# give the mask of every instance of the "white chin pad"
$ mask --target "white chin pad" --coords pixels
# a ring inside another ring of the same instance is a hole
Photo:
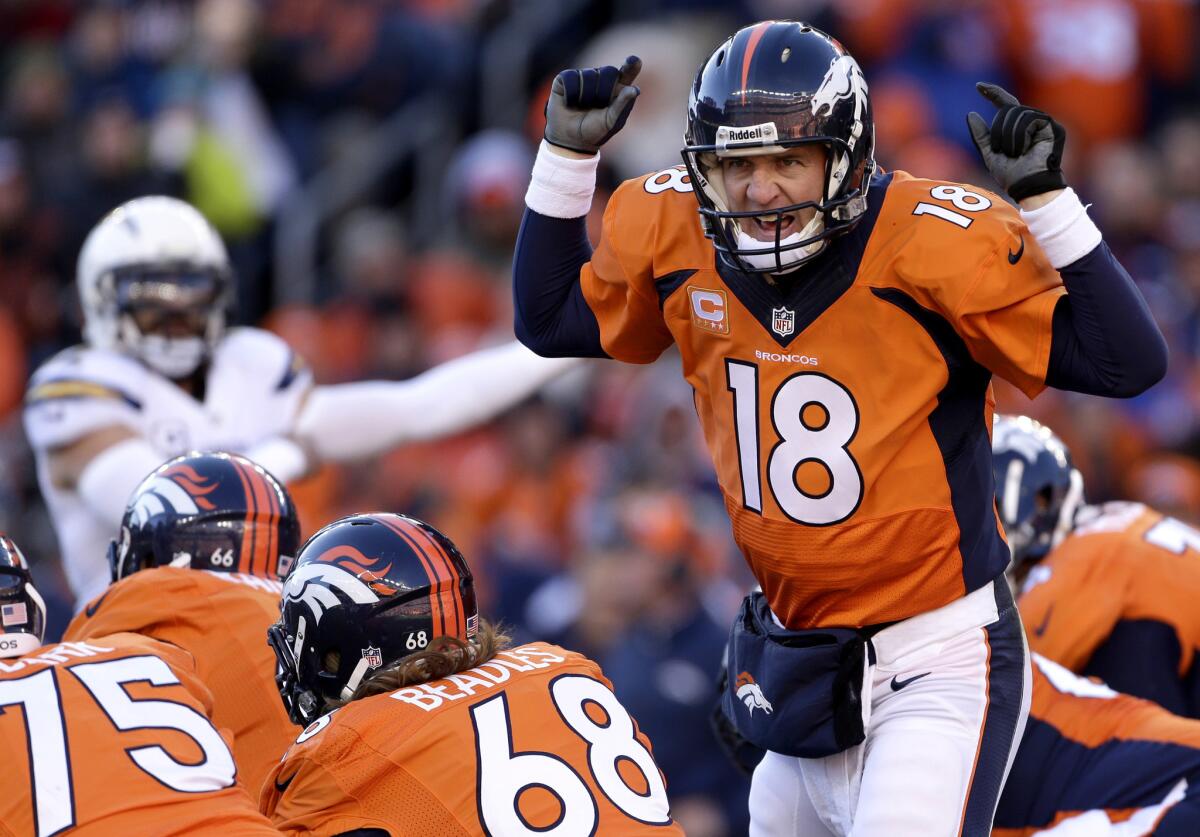
[[[201,337],[169,338],[157,335],[147,335],[140,338],[137,345],[138,356],[149,366],[168,378],[175,379],[186,377],[196,370],[204,360],[207,349],[206,341]]]
[[[817,212],[803,229],[780,239],[778,263],[782,265],[782,272],[787,272],[818,253],[824,248],[826,240],[819,240],[808,245],[787,250],[783,248],[820,234],[823,229],[823,217]],[[739,251],[739,257],[754,268],[766,269],[775,267],[777,263],[774,242],[760,240],[746,233],[738,224],[736,246]],[[763,251],[757,253],[751,252],[755,250]]]

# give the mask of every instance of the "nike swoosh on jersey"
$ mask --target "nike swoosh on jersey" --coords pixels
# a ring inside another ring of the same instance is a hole
[[[1018,250],[1015,254],[1010,250],[1008,253],[1008,260],[1011,265],[1016,265],[1023,255],[1025,248],[1025,242],[1022,234],[1020,237],[1020,246]]]
[[[1043,636],[1046,630],[1053,611],[1053,604],[1048,609],[1042,621],[1034,630],[1035,636],[1039,637]]]
[[[86,618],[92,618],[98,610],[111,591],[111,588],[99,597],[100,598],[95,599],[86,606],[85,611]]]
[[[931,674],[931,670],[909,678],[901,680],[898,675],[893,677],[890,684],[892,691],[899,691],[912,683]]]

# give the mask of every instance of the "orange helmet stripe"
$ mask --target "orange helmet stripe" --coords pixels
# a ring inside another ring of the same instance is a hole
[[[442,635],[465,636],[465,616],[459,588],[459,576],[448,556],[423,530],[404,520],[394,521],[389,519],[387,522],[390,528],[407,541],[423,560],[435,589],[440,586],[439,582],[449,582],[449,590],[452,602],[451,610],[454,620],[454,630],[451,634],[445,609],[437,601],[437,609],[442,626],[441,631]],[[435,546],[434,550],[428,550],[426,546]],[[431,594],[431,604],[433,604],[433,594]]]
[[[268,516],[267,537],[264,565],[261,569],[263,577],[275,577],[278,564],[278,554],[280,547],[278,541],[281,512],[279,498],[264,473],[256,470],[255,474],[258,481],[262,485],[263,491],[267,499]]]
[[[768,28],[772,25],[773,21],[765,21],[752,28],[743,56],[741,79],[741,95],[743,105],[746,100],[746,87],[752,59],[759,41]]]
[[[397,522],[392,520],[390,515],[380,515],[379,519],[390,529],[403,539],[413,550],[422,564],[430,583],[430,592],[428,598],[432,622],[435,614],[441,625],[440,635],[446,635],[445,614],[437,599],[437,582],[440,580],[431,561],[424,551],[411,535]]]
[[[238,570],[242,572],[250,572],[252,565],[253,530],[252,524],[255,506],[252,488],[243,467],[235,460],[230,460],[242,484],[244,496],[246,500],[247,511],[244,523],[239,553]]]

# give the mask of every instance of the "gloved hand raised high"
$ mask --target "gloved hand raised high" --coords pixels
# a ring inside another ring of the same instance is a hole
[[[1015,97],[997,85],[982,82],[977,84],[978,91],[998,108],[989,126],[982,116],[974,112],[968,113],[967,120],[972,139],[989,171],[1005,191],[1016,201],[1066,187],[1061,165],[1066,136],[1065,129],[1048,114],[1021,104]]]
[[[584,154],[595,154],[601,146],[623,127],[641,90],[633,84],[641,68],[641,60],[636,56],[629,56],[620,68],[609,66],[594,68],[565,70],[555,77],[546,109],[545,139],[551,144]]]

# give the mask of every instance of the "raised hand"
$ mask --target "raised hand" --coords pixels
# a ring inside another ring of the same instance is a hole
[[[1065,129],[1048,114],[1021,104],[1015,97],[997,85],[981,82],[976,85],[980,93],[998,108],[989,125],[977,112],[968,113],[967,120],[971,137],[989,171],[1004,190],[1016,201],[1066,187],[1061,165],[1066,136]]]
[[[551,144],[583,154],[593,154],[624,126],[640,91],[633,83],[641,69],[641,60],[636,56],[629,56],[620,68],[611,66],[565,70],[556,76],[546,108],[545,139]]]

